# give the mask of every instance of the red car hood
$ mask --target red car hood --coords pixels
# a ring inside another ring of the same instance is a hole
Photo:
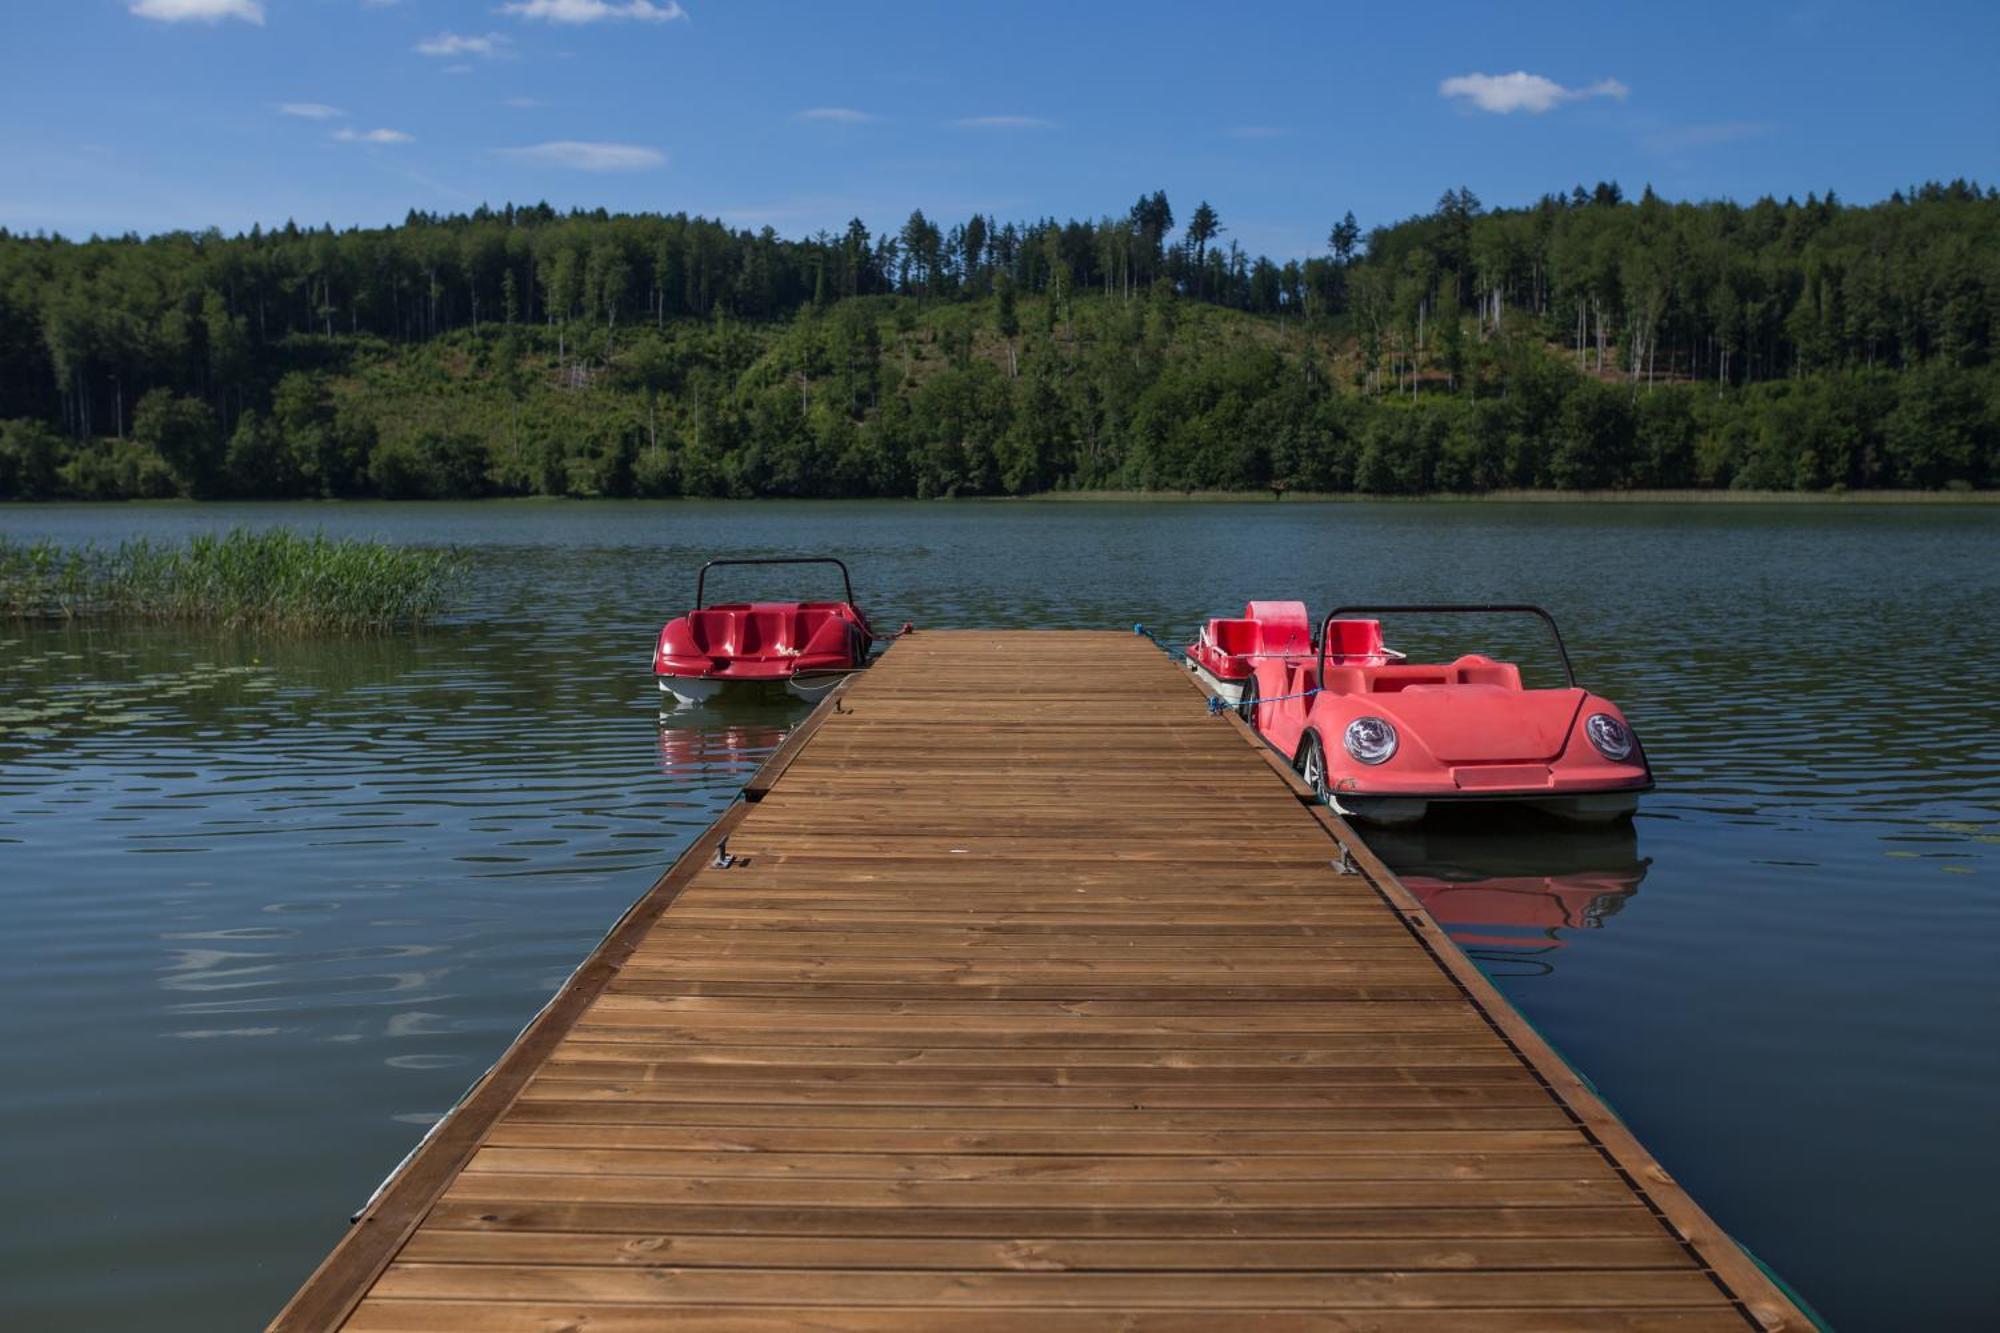
[[[1551,762],[1562,753],[1586,693],[1583,689],[1517,690],[1495,685],[1416,686],[1366,698],[1366,710],[1391,719],[1407,741],[1417,742],[1440,763]]]

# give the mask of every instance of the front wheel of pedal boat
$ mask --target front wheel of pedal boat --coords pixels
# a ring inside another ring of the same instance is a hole
[[[1326,760],[1324,750],[1316,733],[1307,731],[1294,762],[1294,769],[1320,800],[1329,801],[1329,787]]]
[[[1257,679],[1254,672],[1242,682],[1236,709],[1239,717],[1255,729],[1257,725],[1257,709],[1259,698]]]

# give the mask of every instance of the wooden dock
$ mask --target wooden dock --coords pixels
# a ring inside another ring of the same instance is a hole
[[[387,1184],[271,1328],[386,1333],[820,1329],[1505,1330],[1808,1329],[1813,1324],[1703,1213],[1450,942],[1388,871],[1234,719],[1210,717],[1190,679],[1134,635],[1085,632],[927,632],[902,641],[803,724],[734,805],[625,918],[531,1027]]]

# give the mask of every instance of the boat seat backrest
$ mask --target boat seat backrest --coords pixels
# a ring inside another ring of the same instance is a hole
[[[1522,685],[1519,669],[1515,664],[1497,661],[1478,655],[1468,655],[1457,660],[1451,667],[1455,683],[1497,686],[1507,689],[1520,690]]]
[[[1247,604],[1243,619],[1257,625],[1257,641],[1251,651],[1266,654],[1303,654],[1311,651],[1311,627],[1304,602],[1252,601]]]
[[[816,639],[829,646],[845,642],[845,619],[838,604],[810,604],[802,606],[751,604],[729,604],[692,611],[687,618],[696,649],[708,655],[752,658],[794,655]]]
[[[793,613],[787,609],[758,607],[741,613],[741,638],[738,653],[748,656],[768,656],[778,654],[793,647]]]
[[[1370,668],[1366,670],[1369,691],[1375,693],[1391,693],[1418,686],[1440,686],[1456,683],[1454,668],[1438,665],[1396,665]]]
[[[851,624],[836,606],[807,606],[799,610],[796,640],[803,654],[838,653],[848,649]]]
[[[735,655],[739,650],[738,620],[735,610],[723,608],[710,608],[690,612],[687,617],[690,635],[697,650],[708,655]]]
[[[1222,653],[1233,656],[1255,654],[1259,649],[1259,626],[1255,621],[1244,619],[1217,619],[1210,622],[1212,645]]]
[[[1331,620],[1326,631],[1326,653],[1331,658],[1379,656],[1383,650],[1383,639],[1379,620],[1369,619]]]

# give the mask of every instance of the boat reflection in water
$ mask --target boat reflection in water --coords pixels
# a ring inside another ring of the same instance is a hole
[[[768,710],[772,718],[725,724],[711,714],[707,725],[667,722],[667,717],[685,718],[687,709],[678,714],[663,714],[657,740],[658,763],[663,774],[693,787],[740,786],[747,782],[786,735],[797,709],[780,705],[756,710],[760,715]]]
[[[1490,973],[1507,976],[1543,975],[1554,969],[1557,952],[1566,946],[1574,932],[1602,928],[1638,889],[1651,862],[1637,854],[1637,832],[1630,826],[1505,829],[1483,822],[1368,830],[1366,840],[1461,947]]]

